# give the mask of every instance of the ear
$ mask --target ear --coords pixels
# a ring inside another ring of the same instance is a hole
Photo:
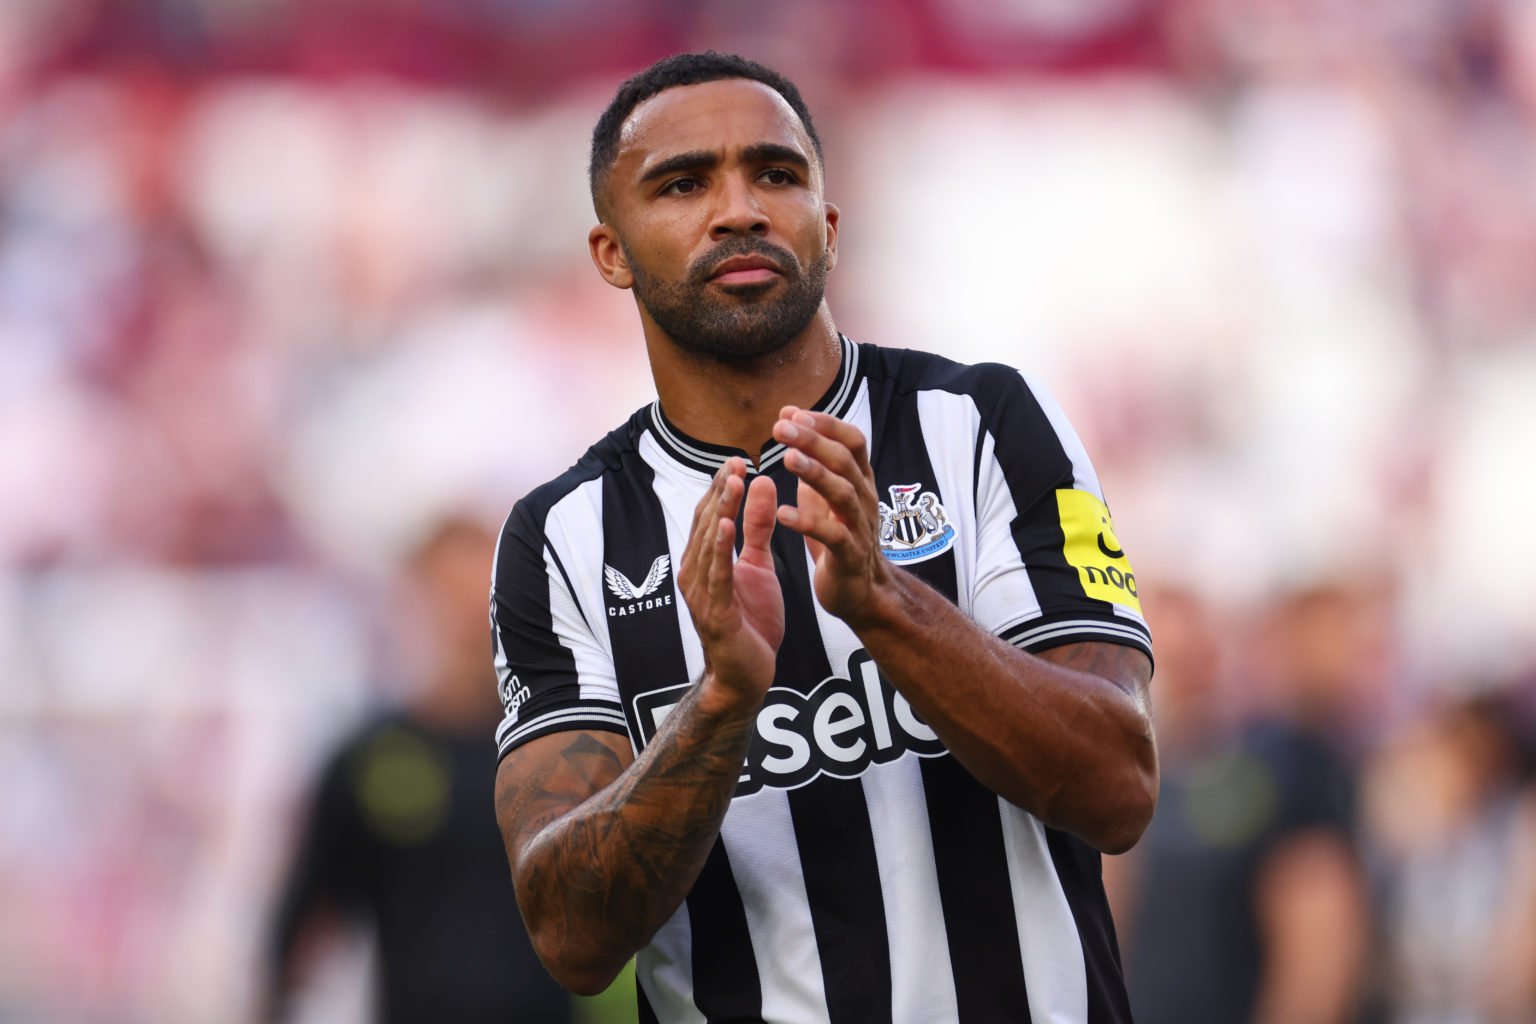
[[[616,288],[628,289],[633,286],[634,278],[622,245],[614,228],[604,222],[592,227],[588,237],[590,256],[596,268],[605,281]]]
[[[837,263],[837,246],[840,212],[837,206],[829,202],[824,204],[825,210],[827,263],[829,271],[835,268]]]

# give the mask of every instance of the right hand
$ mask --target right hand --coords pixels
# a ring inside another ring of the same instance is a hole
[[[683,554],[677,580],[705,652],[705,688],[719,687],[724,698],[750,701],[755,709],[774,679],[777,652],[785,631],[783,598],[769,545],[775,524],[777,497],[774,481],[760,476],[747,487],[745,461],[733,456],[716,475],[695,510],[689,541]],[[735,519],[745,499],[741,555],[735,555]]]

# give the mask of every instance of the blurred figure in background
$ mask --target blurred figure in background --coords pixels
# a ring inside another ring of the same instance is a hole
[[[1289,684],[1277,711],[1242,725],[1232,719],[1230,695],[1223,693],[1221,640],[1230,629],[1191,593],[1167,591],[1149,596],[1148,613],[1159,642],[1156,717],[1163,772],[1159,807],[1150,828],[1133,852],[1106,868],[1124,949],[1128,986],[1137,1024],[1208,1022],[1270,1024],[1333,1024],[1353,1018],[1367,928],[1364,891],[1353,848],[1350,773],[1317,724],[1318,696],[1331,672],[1307,661],[1306,626],[1316,622],[1303,611],[1314,595],[1295,599],[1281,615]]]
[[[1507,709],[1493,698],[1475,698],[1439,709],[1386,745],[1366,773],[1363,808],[1380,905],[1379,965],[1384,1018],[1392,1024],[1510,1024],[1536,1020],[1536,803],[1529,788],[1521,788],[1519,751]]]
[[[416,548],[405,567],[411,635],[422,643],[419,696],[408,706],[377,717],[342,744],[324,770],[277,909],[271,936],[267,1020],[286,1020],[322,941],[338,924],[371,925],[377,946],[376,1019],[387,1024],[418,1022],[563,1024],[571,1019],[571,1001],[539,964],[522,925],[492,812],[491,755],[484,736],[501,715],[486,639],[486,577],[493,558],[495,536],[478,523],[456,519],[443,522]]]

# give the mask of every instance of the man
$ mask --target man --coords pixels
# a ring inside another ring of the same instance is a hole
[[[1124,963],[1138,1024],[1220,1021],[1235,1024],[1342,1024],[1355,1019],[1367,936],[1366,892],[1354,848],[1351,774],[1329,736],[1330,724],[1347,720],[1342,708],[1359,688],[1360,656],[1372,650],[1346,600],[1302,598],[1279,610],[1274,646],[1282,673],[1281,706],[1237,721],[1222,698],[1223,638],[1238,630],[1189,592],[1161,587],[1147,610],[1159,636],[1159,736],[1163,775],[1159,813],[1130,858],[1113,858],[1106,873],[1125,946]],[[1260,674],[1247,666],[1242,676],[1250,697]]]
[[[772,70],[712,52],[670,57],[625,83],[595,128],[589,177],[600,223],[588,235],[592,259],[607,283],[634,291],[660,400],[594,446],[574,468],[516,505],[498,547],[491,607],[505,718],[498,732],[497,809],[525,921],[546,967],[574,991],[600,991],[636,952],[642,1019],[668,1021],[1128,1021],[1097,851],[1127,849],[1146,826],[1156,797],[1156,759],[1146,695],[1151,650],[1129,564],[1119,548],[1090,463],[1059,409],[1015,371],[854,344],[837,333],[822,292],[837,257],[838,209],[825,201],[820,143],[798,90]]]
[[[384,1024],[451,1021],[461,1024],[502,1024],[510,1020],[555,1024],[572,1020],[572,1000],[542,972],[516,917],[514,899],[494,827],[486,814],[492,782],[485,768],[484,731],[499,715],[488,679],[482,619],[485,565],[495,545],[495,533],[474,520],[451,518],[435,526],[407,560],[404,581],[411,600],[401,626],[426,643],[416,672],[423,687],[412,703],[367,723],[339,747],[322,774],[276,908],[269,937],[264,1019],[273,1022],[296,1019],[296,1004],[318,955],[343,925],[367,927],[376,943],[374,1019]]]

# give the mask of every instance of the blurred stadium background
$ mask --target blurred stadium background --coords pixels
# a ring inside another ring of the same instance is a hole
[[[587,133],[619,79],[660,55],[709,45],[775,64],[801,83],[827,142],[829,195],[843,207],[842,258],[830,295],[840,326],[854,338],[1028,366],[1047,379],[1086,437],[1157,629],[1160,588],[1194,596],[1212,615],[1219,717],[1235,720],[1286,699],[1280,609],[1304,593],[1343,594],[1331,729],[1363,780],[1359,847],[1377,885],[1378,952],[1366,982],[1389,1007],[1404,963],[1447,956],[1444,1013],[1399,1020],[1492,1021],[1476,993],[1501,907],[1536,919],[1528,785],[1536,675],[1536,4],[1517,0],[800,0],[5,0],[0,5],[0,1022],[201,1022],[249,1020],[259,1002],[261,939],[303,791],[329,744],[367,710],[407,694],[414,639],[392,613],[390,584],[399,555],[445,514],[469,512],[493,520],[651,395],[631,299],[602,285],[585,255]],[[1490,706],[1514,757],[1490,772],[1435,726],[1472,698]],[[316,1019],[355,1020],[360,999],[341,982]],[[1534,953],[1499,967],[1500,978],[1529,993]],[[1453,907],[1419,914],[1411,893],[1451,890]],[[1436,929],[1460,919],[1452,951]]]

